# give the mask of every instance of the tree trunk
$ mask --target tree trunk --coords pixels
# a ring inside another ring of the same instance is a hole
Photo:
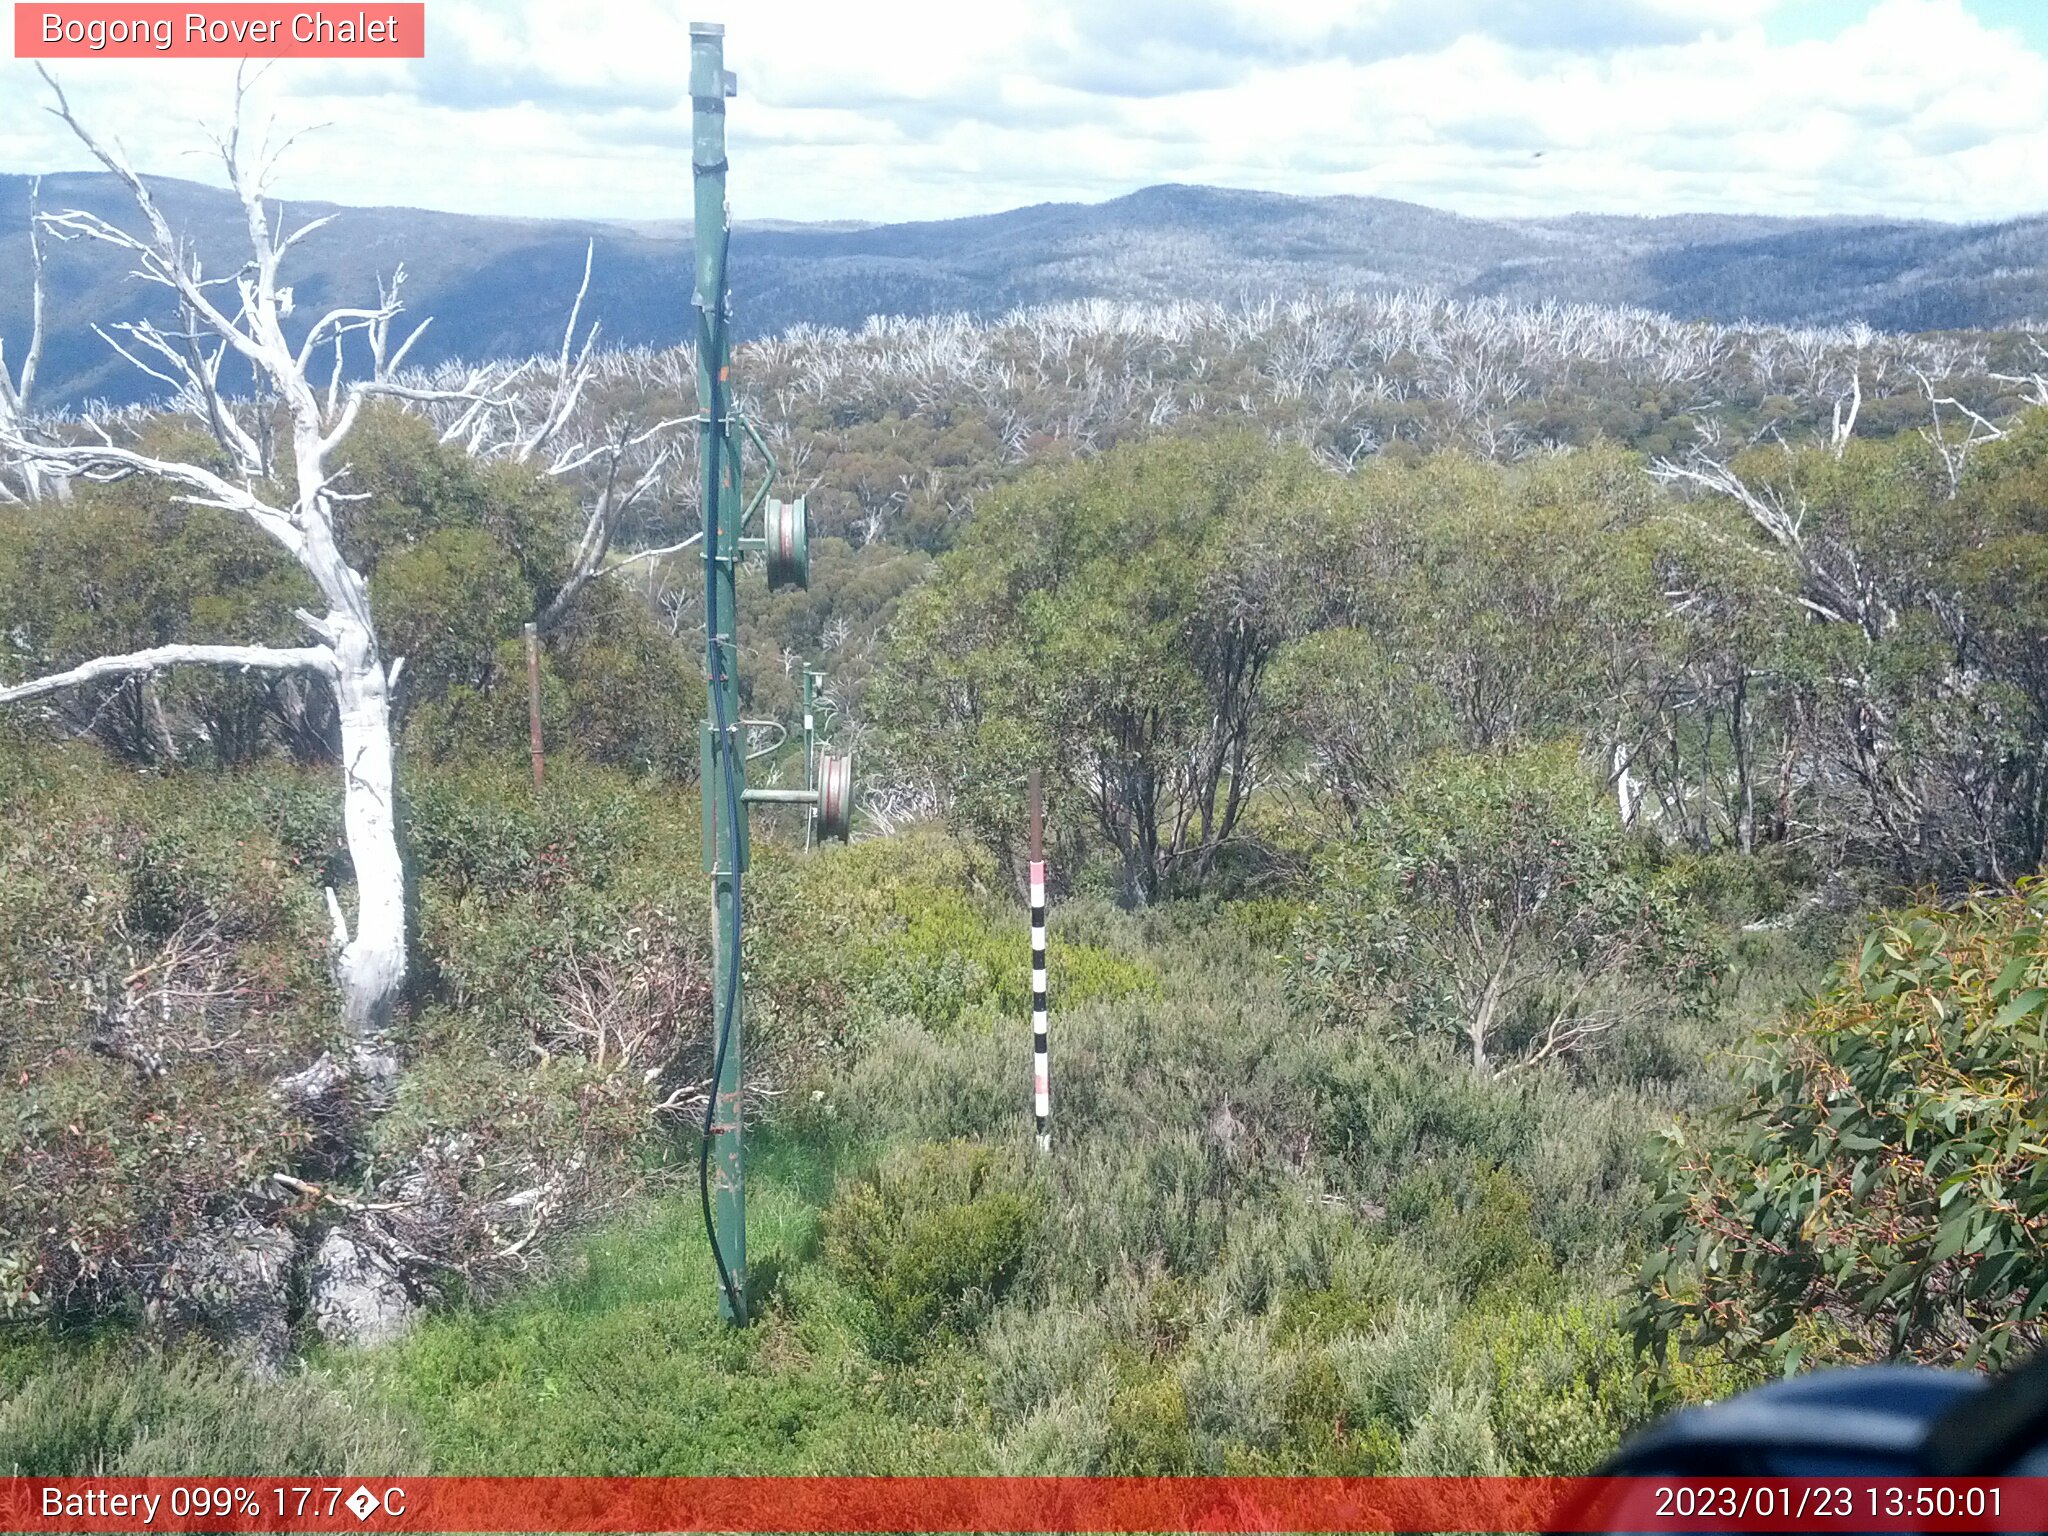
[[[1122,887],[1120,904],[1125,911],[1142,911],[1150,905],[1151,893],[1151,872],[1150,861],[1134,851],[1123,858]]]
[[[1747,705],[1748,672],[1745,668],[1738,671],[1731,701],[1730,734],[1738,783],[1738,803],[1736,812],[1737,840],[1740,852],[1747,857],[1755,852],[1755,795],[1753,754]]]
[[[1631,773],[1632,753],[1622,741],[1616,739],[1611,753],[1618,816],[1625,826],[1633,826],[1637,807],[1636,784]]]
[[[1504,956],[1490,976],[1477,1007],[1472,1011],[1468,1026],[1472,1065],[1476,1073],[1485,1073],[1489,1066],[1488,1044],[1494,1019],[1502,993],[1507,961]]]
[[[339,614],[330,615],[338,670],[335,686],[339,710],[344,778],[344,819],[347,844],[355,875],[358,907],[354,931],[341,950],[338,966],[346,1019],[360,1046],[386,1028],[406,972],[403,868],[396,837],[394,806],[394,765],[387,677],[368,627]]]

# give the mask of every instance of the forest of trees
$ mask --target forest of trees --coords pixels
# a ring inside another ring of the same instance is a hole
[[[852,848],[804,854],[799,827],[760,823],[748,903],[757,1323],[724,1334],[689,1180],[708,1066],[708,944],[694,781],[702,691],[686,355],[594,350],[572,316],[558,357],[408,373],[394,295],[332,323],[376,365],[314,389],[282,326],[272,249],[213,335],[274,370],[268,394],[232,399],[190,351],[161,409],[38,417],[30,351],[0,409],[0,1130],[0,1459],[27,1470],[1579,1472],[1659,1411],[1803,1364],[1899,1357],[1988,1366],[2040,1342],[2048,945],[2036,876],[2048,844],[2048,398],[2033,337],[1715,328],[1626,311],[1368,297],[1237,308],[1092,306],[788,334],[743,349],[734,369],[749,408],[818,522],[808,591],[740,587],[747,715],[788,717],[803,662],[827,664],[868,807]],[[1055,1148],[1031,1151],[1021,874],[1024,773],[1046,774],[1054,890]],[[523,625],[541,631],[546,787],[529,777]],[[137,259],[183,294],[145,199]]]

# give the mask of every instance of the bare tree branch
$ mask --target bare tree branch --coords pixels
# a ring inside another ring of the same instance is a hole
[[[295,515],[268,503],[201,466],[153,457],[107,443],[51,444],[27,438],[0,422],[0,449],[27,463],[90,480],[107,481],[141,473],[185,486],[195,493],[189,501],[245,514],[297,559],[304,561],[307,544]]]
[[[1789,552],[1800,549],[1804,508],[1789,505],[1774,488],[1754,489],[1728,466],[1698,452],[1683,462],[1657,458],[1648,468],[1651,475],[1664,484],[1687,483],[1738,502],[1760,530]]]
[[[601,570],[619,519],[661,480],[670,460],[669,448],[662,448],[629,489],[621,493],[617,488],[621,463],[628,449],[645,443],[674,423],[663,423],[628,440],[621,429],[615,430],[604,486],[591,509],[568,576],[536,620],[537,626],[544,633],[559,625],[591,579]]]
[[[30,333],[18,376],[10,378],[4,354],[4,342],[0,342],[0,431],[19,425],[28,415],[44,345],[45,329],[45,263],[40,210],[40,176],[31,180],[29,192],[30,294]],[[21,494],[17,495],[0,479],[0,496],[10,502],[39,501],[43,488],[35,465],[17,465],[21,478]]]
[[[0,705],[57,692],[107,678],[151,673],[178,665],[202,665],[274,672],[312,671],[331,678],[336,674],[333,653],[324,647],[288,649],[257,646],[209,645],[167,645],[129,654],[97,658],[65,671],[0,689]]]
[[[1920,383],[1930,409],[1932,424],[1923,434],[1942,459],[1949,484],[1950,499],[1959,494],[1961,478],[1971,452],[1982,443],[2005,437],[2004,431],[1953,396],[1936,396],[1934,384],[1922,369],[1914,366],[1911,371]],[[1941,414],[1943,406],[1952,408],[1967,419],[1969,425],[1960,441],[1950,439]]]
[[[701,530],[676,544],[636,552],[607,567],[605,573],[615,575],[640,562],[663,558],[693,547],[700,542],[703,536]]]

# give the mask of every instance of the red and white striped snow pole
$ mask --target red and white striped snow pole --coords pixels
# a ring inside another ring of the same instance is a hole
[[[1028,870],[1031,935],[1033,1057],[1033,1108],[1038,1149],[1043,1153],[1050,1149],[1049,1020],[1046,927],[1045,864],[1043,854],[1040,772],[1034,767],[1029,773],[1030,860]]]

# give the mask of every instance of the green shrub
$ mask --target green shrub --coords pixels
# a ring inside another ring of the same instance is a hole
[[[1683,870],[1659,870],[1646,844],[1629,834],[1579,762],[1575,745],[1561,743],[1540,749],[1438,756],[1411,773],[1401,792],[1369,815],[1362,836],[1324,859],[1317,890],[1297,929],[1294,973],[1303,996],[1341,1021],[1454,1040],[1477,1071],[1510,1071],[1591,1051],[1626,1020],[1664,1016],[1701,997],[1713,960],[1690,906]]]
[[[353,877],[345,846],[342,787],[332,773],[319,770],[293,770],[277,764],[261,774],[246,775],[221,789],[226,798],[240,800],[252,820],[270,831],[286,854],[293,868],[302,870],[318,885],[339,888]]]
[[[1556,1293],[1560,1281],[1554,1258],[1535,1230],[1531,1194],[1526,1184],[1504,1169],[1482,1169],[1466,1188],[1433,1202],[1412,1239],[1417,1249],[1430,1255],[1432,1266],[1465,1298],[1481,1298],[1491,1295],[1543,1298]]]
[[[1196,1275],[1208,1270],[1225,1248],[1229,1214],[1211,1153],[1196,1133],[1160,1127],[1144,1137],[1076,1136],[1055,1169],[1063,1209],[1074,1214],[1057,1229],[1056,1266],[1068,1276],[1100,1282],[1131,1267],[1156,1268],[1171,1274]]]
[[[1501,1476],[1506,1469],[1493,1432],[1485,1390],[1447,1377],[1439,1381],[1421,1418],[1403,1439],[1398,1472],[1404,1476],[1429,1477]]]
[[[1505,1310],[1477,1307],[1460,1318],[1454,1329],[1454,1353],[1488,1389],[1493,1437],[1509,1471],[1519,1475],[1587,1475],[1627,1436],[1649,1421],[1664,1404],[1652,1374],[1642,1370],[1618,1303],[1575,1299],[1561,1304],[1508,1303]]]
[[[1287,1290],[1273,1313],[1273,1327],[1276,1340],[1319,1343],[1351,1334],[1366,1333],[1381,1324],[1389,1314],[1395,1301],[1395,1281],[1390,1269],[1400,1262],[1391,1249],[1366,1249],[1374,1263],[1347,1263],[1325,1286]]]
[[[1229,1231],[1226,1249],[1213,1271],[1224,1293],[1244,1312],[1263,1313],[1283,1298],[1327,1291],[1336,1282],[1339,1262],[1355,1239],[1355,1224],[1346,1215],[1315,1202],[1298,1189],[1284,1186],[1238,1214]]]
[[[420,769],[408,781],[406,832],[416,871],[418,961],[412,983],[421,1046],[487,1051],[522,1065],[565,1051],[613,1062],[629,1046],[639,1069],[673,1067],[683,1040],[701,1037],[708,997],[708,938],[704,927],[695,807],[690,798],[637,787],[615,772],[584,764],[569,765],[537,794],[522,766],[473,764]],[[768,1059],[775,1040],[757,1033]]]
[[[341,1476],[419,1473],[426,1461],[414,1426],[390,1409],[352,1397],[321,1376],[305,1374],[270,1383],[251,1376],[244,1363],[198,1352],[162,1355],[123,1343],[89,1344],[72,1341],[56,1347],[0,1350],[0,1463],[18,1475],[53,1477],[101,1476],[228,1477],[260,1475]]]
[[[951,881],[946,866],[883,877],[885,906],[867,916],[861,939],[843,963],[853,992],[878,1015],[909,1017],[928,1029],[946,1030],[971,1014],[986,1012],[1010,1019],[1028,1018],[1031,1004],[1028,914],[1020,901],[996,916],[986,865],[974,859]],[[1055,931],[1048,936],[1048,970],[1057,1006],[1063,1010],[1123,997],[1158,995],[1159,979],[1152,967],[1095,944],[1076,943]],[[899,850],[883,847],[868,855],[864,863],[900,857]]]
[[[1349,1395],[1335,1365],[1325,1356],[1317,1353],[1297,1362],[1279,1410],[1287,1432],[1289,1471],[1305,1475],[1368,1477],[1388,1475],[1398,1468],[1400,1439],[1384,1420],[1352,1421]]]
[[[1275,1349],[1262,1322],[1243,1318],[1212,1322],[1197,1336],[1189,1340],[1185,1354],[1170,1366],[1180,1386],[1200,1470],[1222,1472],[1233,1457],[1271,1455],[1279,1450],[1288,1433],[1282,1405],[1295,1362]]]
[[[1198,1470],[1187,1396],[1180,1382],[1170,1375],[1138,1375],[1120,1384],[1109,1402],[1103,1471],[1110,1476],[1188,1476]]]
[[[1350,1422],[1382,1421],[1404,1439],[1426,1415],[1441,1385],[1455,1373],[1451,1347],[1452,1309],[1439,1302],[1421,1304],[1404,1301],[1370,1334],[1337,1340],[1324,1351],[1343,1384]]]
[[[1165,1274],[1147,1288],[1142,1307],[1142,1324],[1145,1341],[1156,1356],[1169,1356],[1184,1348],[1196,1335],[1204,1320],[1205,1298],[1198,1288],[1182,1277]]]
[[[2048,1077],[2048,883],[2029,881],[2011,896],[1979,895],[1952,907],[1918,906],[1880,922],[1819,998],[1758,1042],[1735,1105],[1720,1117],[1675,1133],[1661,1212],[1666,1236],[1646,1261],[1638,1326],[1651,1341],[1708,1340],[1741,1357],[1798,1358],[1801,1353],[1994,1363],[2040,1344],[2048,1284],[2038,1233],[2048,1217],[2048,1116],[2040,1086]]]
[[[580,765],[566,764],[536,793],[526,770],[505,765],[479,765],[413,774],[407,780],[406,844],[420,879],[457,898],[473,893],[495,897],[574,884],[602,888],[615,878],[622,862],[643,844],[649,832],[644,807],[617,779]]]
[[[1219,915],[1242,931],[1250,952],[1262,959],[1282,957],[1301,917],[1302,902],[1296,897],[1263,896],[1246,898],[1225,903],[1219,908]]]
[[[993,1149],[956,1143],[925,1146],[885,1160],[875,1173],[843,1190],[824,1215],[825,1250],[834,1268],[872,1310],[872,1346],[885,1357],[902,1358],[921,1353],[939,1337],[971,1334],[1021,1273],[1040,1220],[1040,1198]]]
[[[987,1400],[998,1425],[1019,1425],[1070,1393],[1081,1390],[1105,1367],[1111,1348],[1111,1331],[1095,1296],[1054,1295],[1043,1300],[1033,1297],[998,1307],[980,1339],[980,1352],[987,1369]]]
[[[1108,1433],[1107,1393],[1083,1396],[1070,1393],[1044,1404],[996,1442],[993,1462],[1004,1476],[1084,1476],[1098,1474],[1106,1460]]]
[[[291,1171],[314,1130],[272,1087],[276,1077],[307,1066],[340,1039],[339,1012],[326,963],[326,923],[312,879],[228,797],[198,777],[147,778],[107,766],[96,752],[34,748],[0,779],[0,1008],[7,1016],[0,1052],[0,1313],[89,1313],[135,1306],[165,1274],[175,1249],[231,1208],[263,1203],[248,1191],[273,1172]]]

